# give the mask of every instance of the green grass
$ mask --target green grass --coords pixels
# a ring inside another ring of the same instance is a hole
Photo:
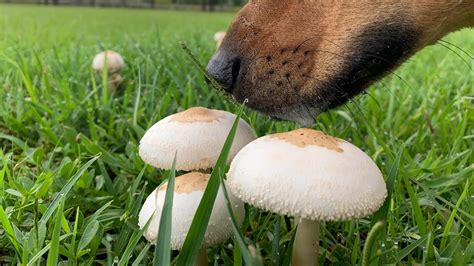
[[[184,40],[202,63],[208,61],[214,51],[213,32],[226,29],[234,14],[210,14],[190,12],[41,7],[0,5],[0,226],[0,264],[39,265],[56,262],[67,265],[128,263],[147,265],[153,264],[154,248],[142,237],[137,225],[137,216],[143,200],[168,174],[146,166],[137,155],[137,144],[146,129],[164,116],[198,105],[237,112],[239,107],[206,86],[202,75],[182,52],[179,42]],[[474,262],[474,184],[473,180],[474,114],[473,60],[460,52],[469,65],[443,46],[435,45],[424,50],[395,72],[400,78],[391,76],[376,84],[368,93],[347,106],[321,115],[314,127],[350,141],[362,148],[374,159],[387,178],[394,178],[391,202],[382,218],[386,220],[384,227],[371,237],[367,258],[370,263],[462,265]],[[251,255],[260,254],[265,265],[277,262],[286,266],[295,229],[294,220],[249,208],[242,229],[247,242],[254,245],[249,251]],[[320,261],[343,265],[361,263],[367,235],[375,221],[370,217],[356,221],[322,224],[321,251]],[[102,94],[102,81],[90,71],[92,56],[104,49],[115,49],[123,55],[127,63],[124,73],[125,87],[112,97]],[[246,109],[242,116],[254,127],[258,135],[289,130],[295,127],[294,123],[276,122]],[[225,244],[208,250],[209,257],[220,264],[240,265],[242,250],[234,239]],[[471,29],[448,36],[448,40],[474,55],[474,33]],[[391,169],[403,145],[399,168]],[[176,260],[177,253],[172,253],[172,260]]]

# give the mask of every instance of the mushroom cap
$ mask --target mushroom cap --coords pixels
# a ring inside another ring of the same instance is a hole
[[[202,107],[195,107],[182,112],[167,117],[154,124],[145,134],[140,142],[139,153],[141,158],[147,163],[153,166],[164,169],[170,169],[174,158],[175,152],[177,153],[176,169],[187,171],[193,170],[208,169],[214,166],[227,137],[236,118],[234,114],[224,111],[207,109]],[[230,151],[228,161],[230,162],[240,149],[256,138],[255,133],[247,123],[241,119],[239,123],[235,138]]]
[[[111,50],[108,50],[104,52],[101,52],[95,56],[93,60],[92,67],[95,71],[100,72],[102,72],[105,63],[107,60],[107,67],[108,73],[112,73],[110,74],[116,73],[120,71],[124,65],[124,61],[122,57],[119,53],[116,52]]]
[[[219,31],[214,34],[214,40],[216,41],[216,45],[218,49],[219,48],[223,41],[226,35],[226,32],[224,31]]]
[[[284,215],[313,220],[333,221],[364,217],[374,212],[382,206],[387,194],[386,186],[382,174],[374,162],[365,153],[355,146],[343,140],[332,137],[318,131],[310,129],[300,129],[289,132],[265,136],[254,141],[243,148],[234,159],[230,167],[227,180],[229,190],[241,200],[257,207]]]
[[[173,250],[180,250],[184,242],[208,182],[210,175],[194,172],[176,177],[172,211],[171,246]],[[204,248],[224,243],[232,235],[232,225],[222,189],[220,187],[207,228],[202,245]],[[152,216],[152,218],[146,232],[144,234],[145,238],[152,243],[156,242],[161,215],[162,210],[165,198],[167,183],[154,190],[146,200],[139,214],[139,225],[141,229]],[[235,212],[238,223],[241,226],[245,212],[243,203],[232,195],[228,194]]]

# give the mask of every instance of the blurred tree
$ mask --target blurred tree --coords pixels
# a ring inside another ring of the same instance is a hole
[[[215,7],[217,0],[208,0],[208,10],[212,12],[215,11]]]

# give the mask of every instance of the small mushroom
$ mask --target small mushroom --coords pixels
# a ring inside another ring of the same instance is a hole
[[[185,171],[196,170],[206,170],[212,168],[217,161],[218,157],[236,117],[233,113],[217,110],[213,110],[201,107],[194,107],[183,112],[172,115],[165,118],[155,124],[148,130],[140,141],[139,154],[142,159],[147,163],[158,168],[166,169],[170,169],[175,154],[177,152],[176,169]],[[229,154],[229,163],[241,148],[256,138],[255,133],[247,123],[241,119]]]
[[[363,217],[370,215],[381,207],[387,195],[386,187],[382,174],[374,162],[365,153],[355,146],[343,140],[332,137],[318,131],[310,129],[300,129],[289,132],[265,136],[254,141],[243,148],[235,157],[230,167],[227,180],[229,190],[243,201],[257,207],[283,215],[288,215],[300,220],[293,248],[293,265],[317,265],[319,249],[319,221],[340,221]]]
[[[214,39],[216,43],[216,48],[218,49],[221,45],[226,35],[226,32],[222,31],[221,31],[214,33]]]
[[[100,73],[103,71],[105,65],[105,67],[109,74],[112,74],[120,72],[120,71],[124,66],[124,61],[122,57],[119,53],[116,52],[111,50],[108,50],[104,52],[101,52],[94,57],[93,61],[92,66],[94,70]]]
[[[96,55],[93,60],[92,67],[97,73],[101,73],[105,69],[108,73],[108,84],[110,88],[114,91],[119,87],[123,80],[122,76],[119,74],[120,70],[124,67],[124,61],[121,55],[114,51],[108,50]]]
[[[192,172],[176,178],[175,183],[172,211],[171,246],[172,250],[181,250],[186,237],[208,182],[211,175],[197,172]],[[201,249],[194,265],[207,265],[208,261],[205,248],[217,245],[224,243],[232,235],[232,223],[229,214],[222,189],[220,187],[205,234]],[[156,241],[161,215],[166,193],[167,182],[154,190],[146,200],[139,214],[139,225],[142,229],[151,218],[150,223],[144,235],[147,240],[154,244]],[[242,223],[244,215],[244,204],[234,196],[229,194],[239,226]]]

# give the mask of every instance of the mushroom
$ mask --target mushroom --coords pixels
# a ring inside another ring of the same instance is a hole
[[[108,78],[108,82],[110,86],[115,91],[121,83],[123,79],[119,73],[124,66],[124,61],[121,55],[116,52],[111,50],[107,50],[96,55],[93,60],[92,64],[92,68],[98,73],[102,73],[104,66],[109,75]]]
[[[108,50],[104,52],[101,52],[94,57],[92,65],[93,69],[98,72],[102,72],[105,66],[109,74],[112,74],[117,73],[122,69],[124,65],[124,61],[122,57],[119,53],[116,52],[111,50]],[[105,63],[107,63],[106,67]]]
[[[222,31],[221,31],[214,33],[214,39],[216,43],[216,48],[219,48],[223,41],[226,35],[226,32]]]
[[[300,219],[293,248],[293,265],[317,265],[319,250],[319,221],[340,221],[363,217],[371,214],[381,207],[387,195],[386,187],[382,174],[374,162],[365,153],[355,146],[345,141],[311,129],[300,129],[289,132],[265,136],[254,141],[243,148],[235,157],[228,172],[227,183],[229,191],[245,202],[257,207],[283,215],[287,215]]]
[[[172,250],[180,250],[182,247],[208,182],[211,175],[197,172],[193,172],[176,177],[175,184],[172,211],[171,246]],[[229,214],[222,189],[220,187],[205,234],[201,249],[194,265],[207,265],[208,261],[205,248],[223,243],[232,235],[232,223]],[[164,183],[152,192],[145,202],[139,214],[139,225],[142,229],[150,219],[150,223],[144,235],[147,240],[154,244],[156,242],[161,215],[166,193],[167,183]],[[244,204],[234,196],[229,194],[229,198],[232,203],[239,225],[242,223],[244,215]]]
[[[196,170],[206,170],[212,168],[217,161],[218,157],[236,117],[233,113],[217,110],[213,110],[201,107],[195,107],[182,112],[166,117],[155,124],[148,130],[140,141],[139,154],[142,159],[147,163],[158,168],[166,169],[170,169],[175,153],[177,153],[176,158],[176,169],[185,171]],[[247,123],[241,119],[230,151],[228,161],[230,162],[240,149],[256,138],[255,133]]]

